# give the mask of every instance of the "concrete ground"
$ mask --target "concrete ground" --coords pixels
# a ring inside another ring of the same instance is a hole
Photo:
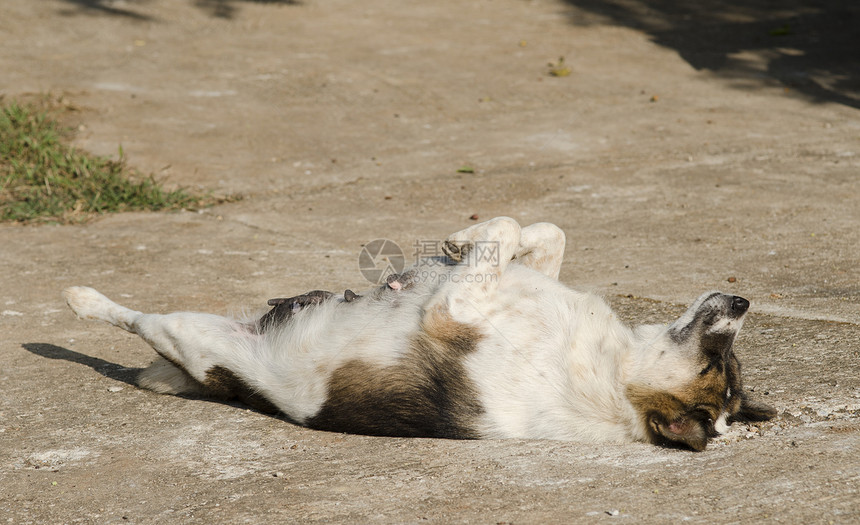
[[[72,226],[0,225],[0,523],[263,523],[280,522],[413,523],[718,522],[857,523],[860,519],[860,187],[860,8],[844,2],[703,1],[686,8],[648,0],[305,1],[175,0],[5,0],[0,18],[0,93],[9,99],[47,92],[71,109],[66,118],[77,127],[76,144],[95,153],[115,156],[120,144],[130,165],[177,185],[245,199],[198,212],[123,214]],[[357,258],[362,244],[377,238],[393,239],[411,256],[416,242],[438,239],[469,224],[471,215],[557,223],[568,235],[562,282],[602,294],[628,322],[668,322],[702,291],[715,288],[747,297],[754,303],[736,347],[752,394],[778,408],[779,418],[761,425],[738,425],[702,453],[635,445],[599,445],[538,441],[454,441],[373,438],[308,431],[237,405],[157,395],[134,387],[134,375],[155,356],[138,338],[101,324],[76,321],[59,296],[68,285],[90,285],[138,310],[232,313],[261,309],[270,297],[316,289],[364,288]],[[562,55],[570,75],[549,76]]]

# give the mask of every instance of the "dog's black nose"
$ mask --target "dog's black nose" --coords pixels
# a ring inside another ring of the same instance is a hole
[[[738,314],[741,314],[747,311],[750,305],[749,301],[741,297],[737,296],[733,296],[732,305],[732,311]]]

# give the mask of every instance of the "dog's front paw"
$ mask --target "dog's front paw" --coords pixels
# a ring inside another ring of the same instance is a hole
[[[462,262],[474,244],[470,241],[466,240],[459,240],[447,239],[442,244],[441,248],[444,254],[451,260],[457,263]]]

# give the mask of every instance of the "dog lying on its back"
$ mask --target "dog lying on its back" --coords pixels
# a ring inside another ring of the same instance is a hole
[[[702,294],[674,324],[626,328],[600,297],[574,291],[557,282],[565,243],[563,231],[545,222],[522,228],[511,218],[497,218],[454,234],[445,242],[445,257],[421,260],[407,273],[390,277],[386,284],[359,295],[347,290],[342,297],[321,291],[269,302],[274,309],[253,323],[200,313],[146,314],[124,308],[90,288],[74,287],[63,292],[69,305],[80,318],[102,320],[141,336],[162,356],[139,376],[140,385],[162,393],[239,397],[263,411],[281,412],[297,423],[314,429],[375,435],[457,438],[540,438],[591,441],[642,441],[704,450],[708,441],[736,420],[765,420],[775,416],[775,409],[750,400],[742,388],[739,362],[731,348],[750,303],[743,298],[714,292]],[[474,246],[493,242],[497,257],[482,257]]]

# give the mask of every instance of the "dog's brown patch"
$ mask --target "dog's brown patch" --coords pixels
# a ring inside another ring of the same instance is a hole
[[[641,385],[629,385],[627,389],[628,398],[637,410],[644,421],[651,442],[662,446],[677,444],[685,445],[695,450],[700,451],[705,449],[709,435],[705,426],[690,411],[690,405],[672,393],[657,390]]]
[[[474,350],[481,336],[474,327],[454,321],[447,312],[438,309],[426,314],[419,333],[411,343],[409,349],[396,365],[381,367],[354,359],[333,372],[329,380],[327,400],[318,413],[304,422],[308,427],[316,429],[360,434],[411,437],[465,438],[479,438],[474,428],[474,421],[483,411],[463,364],[463,359]]]
[[[629,385],[627,391],[628,397],[643,418],[652,442],[656,444],[682,444],[698,451],[705,450],[708,439],[717,435],[714,424],[725,409],[728,399],[729,379],[726,364],[721,356],[706,351],[702,353],[701,371],[693,381],[674,391],[660,391],[641,385]]]
[[[251,388],[231,371],[221,366],[214,366],[206,371],[206,377],[203,383],[203,395],[222,400],[238,399],[260,412],[271,414],[278,413],[279,409],[273,404]]]
[[[776,411],[767,405],[751,401],[743,390],[740,378],[740,364],[734,353],[730,352],[725,359],[705,354],[710,360],[702,363],[703,367],[696,379],[676,391],[660,391],[641,385],[630,385],[627,389],[627,396],[642,417],[652,442],[659,445],[681,444],[698,451],[705,450],[708,439],[718,435],[713,425],[724,411],[727,415],[727,424],[734,420],[753,421],[769,420],[776,415]]]
[[[277,407],[251,388],[227,368],[220,366],[214,366],[206,371],[206,376],[203,382],[197,380],[182,366],[176,361],[163,354],[159,354],[185,376],[190,383],[196,385],[189,393],[198,394],[204,397],[225,401],[237,399],[263,413],[274,414],[280,412]]]

